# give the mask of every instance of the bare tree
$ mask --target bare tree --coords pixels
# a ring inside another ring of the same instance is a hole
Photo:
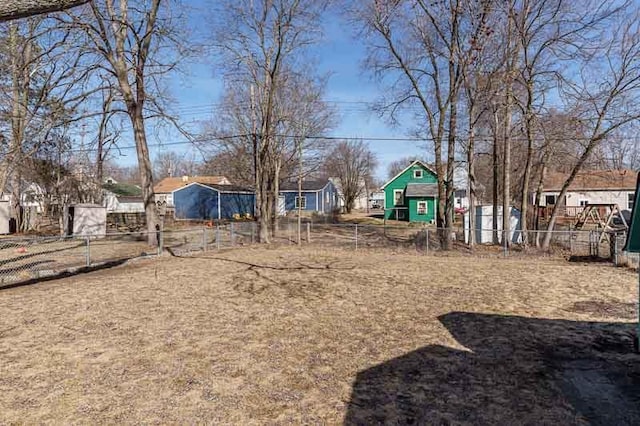
[[[305,51],[318,40],[320,33],[317,23],[326,6],[326,1],[298,0],[250,0],[234,1],[229,0],[222,2],[216,15],[215,32],[215,47],[226,73],[227,82],[244,87],[243,93],[248,93],[251,87],[255,96],[244,97],[244,105],[249,104],[248,122],[244,123],[244,127],[251,130],[255,172],[254,177],[260,241],[266,243],[270,241],[269,231],[276,206],[281,167],[277,137],[280,123],[277,116],[278,98],[287,76],[296,73],[300,68]]]
[[[79,38],[58,25],[54,20],[37,17],[6,24],[6,31],[0,39],[0,119],[0,132],[7,135],[0,166],[0,191],[5,192],[9,186],[12,193],[14,216],[17,220],[19,230],[21,220],[20,205],[22,182],[21,170],[18,166],[39,150],[39,145],[50,140],[50,134],[70,125],[79,115],[80,106],[86,98],[88,91],[83,88],[91,74],[92,66],[86,63],[84,53],[79,47]]]
[[[15,19],[24,18],[36,15],[60,11],[87,3],[90,0],[4,0],[0,5],[0,21],[6,21]]]
[[[480,36],[484,37],[483,26],[489,2],[453,0],[434,2],[415,0],[387,2],[380,0],[369,0],[351,8],[351,13],[363,29],[363,35],[369,42],[369,53],[365,67],[390,86],[381,102],[381,109],[394,121],[401,111],[412,111],[422,124],[418,130],[422,135],[426,134],[433,145],[435,166],[438,177],[438,199],[437,226],[449,230],[453,219],[453,175],[455,166],[459,108],[465,63],[471,60]],[[441,237],[443,246],[448,248],[450,240],[448,232],[442,232]],[[442,157],[446,151],[446,160]]]
[[[366,182],[371,180],[377,166],[377,160],[375,155],[363,141],[342,141],[337,144],[327,157],[325,167],[328,173],[339,180],[346,212],[349,213],[353,210],[356,199],[366,193]]]
[[[548,223],[548,232],[554,229],[560,209],[564,204],[564,200],[567,190],[582,167],[596,149],[614,132],[619,131],[640,118],[640,109],[636,105],[635,100],[640,94],[640,29],[639,12],[635,6],[622,13],[614,25],[615,31],[604,36],[605,46],[600,50],[591,54],[583,64],[572,80],[564,79],[564,95],[575,114],[585,128],[588,135],[581,141],[582,148],[577,160],[562,187]],[[541,248],[548,249],[551,241],[551,233],[547,232]]]
[[[177,35],[179,23],[175,15],[175,8],[170,8],[168,3],[157,0],[146,1],[138,0],[103,0],[90,2],[89,7],[78,14],[69,14],[71,26],[83,30],[87,37],[88,48],[101,59],[102,68],[115,82],[114,86],[118,101],[123,108],[115,108],[127,115],[132,126],[137,156],[148,233],[148,243],[154,246],[157,242],[155,235],[157,220],[157,215],[153,191],[153,171],[148,148],[146,122],[148,118],[168,118],[162,104],[160,79],[177,67],[180,41]]]

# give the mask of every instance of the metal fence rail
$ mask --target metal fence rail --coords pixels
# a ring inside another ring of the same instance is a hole
[[[152,248],[148,243],[148,232],[111,233],[100,237],[93,236],[10,238],[0,239],[0,286],[8,284],[42,278],[111,262],[161,254],[166,251],[179,255],[207,251],[250,246],[258,242],[258,223],[248,221],[208,226],[200,226],[177,230],[163,230],[150,235],[159,245]],[[306,221],[302,223],[298,233],[297,221],[281,221],[270,241],[278,245],[300,244],[321,248],[337,248],[351,250],[384,249],[417,251],[426,254],[434,253],[444,250],[443,241],[450,240],[449,249],[469,251],[469,234],[462,229],[440,229],[418,226],[385,226],[365,224],[313,223]],[[625,235],[603,235],[597,231],[532,231],[527,234],[526,243],[522,235],[500,231],[483,230],[491,242],[475,245],[477,254],[507,257],[548,256],[561,256],[565,258],[609,260],[617,265],[640,268],[640,257],[636,254],[629,254],[622,251]],[[537,248],[547,235],[551,236],[548,250]]]

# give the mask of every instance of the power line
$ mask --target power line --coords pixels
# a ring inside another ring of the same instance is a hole
[[[419,142],[426,143],[435,141],[434,137],[404,137],[380,136],[376,137],[362,136],[341,136],[317,135],[273,134],[273,137],[279,138],[317,140],[322,140],[335,142],[342,141],[386,142]],[[203,143],[237,139],[244,138],[249,138],[253,135],[247,134],[238,134],[234,135],[213,136],[194,138],[190,140],[165,142],[151,144],[147,147],[160,148],[171,146],[192,145],[196,146]],[[539,142],[586,141],[591,139],[587,137],[579,138],[536,138],[533,140]],[[97,148],[86,148],[84,149],[76,148],[65,152],[72,153],[84,153],[97,151]],[[126,145],[124,146],[112,145],[110,149],[119,150],[119,151],[136,149],[136,145]],[[640,135],[633,137],[629,137],[617,139],[619,141],[640,141]],[[476,142],[491,142],[490,138],[486,137],[476,137]],[[526,138],[520,137],[512,137],[511,140],[515,142],[527,142]],[[465,141],[467,137],[457,136],[456,141]],[[442,142],[446,142],[448,136],[443,134]]]

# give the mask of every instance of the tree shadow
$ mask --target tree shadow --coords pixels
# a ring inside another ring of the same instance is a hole
[[[347,425],[382,424],[566,424],[623,425],[640,424],[640,356],[633,351],[633,324],[580,322],[458,312],[452,312],[438,318],[448,331],[467,350],[437,345],[426,346],[358,373],[354,383],[345,420]]]

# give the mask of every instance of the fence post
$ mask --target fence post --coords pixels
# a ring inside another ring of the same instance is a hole
[[[358,225],[356,222],[355,227],[355,250],[358,250]]]
[[[207,250],[206,231],[206,226],[203,226],[202,239],[202,248],[203,252],[206,252]]]
[[[256,222],[251,222],[251,243],[254,244],[255,242],[255,228]]]
[[[427,227],[426,232],[426,253],[428,256],[429,252],[429,230]]]
[[[90,244],[90,237],[88,236],[86,236],[86,266],[89,267],[91,266]]]
[[[310,243],[311,241],[310,224],[310,222],[307,222],[306,225],[307,243]]]
[[[216,246],[219,251],[220,247],[220,233],[219,224],[216,224],[216,233],[215,237],[216,241]]]
[[[158,246],[158,253],[157,251],[158,256],[162,255],[163,251],[164,239],[164,217],[162,214],[158,229],[158,234],[157,238]]]
[[[507,237],[507,233],[508,231],[503,229],[502,232],[503,235],[502,235],[504,250],[504,257],[508,257],[508,248]]]

